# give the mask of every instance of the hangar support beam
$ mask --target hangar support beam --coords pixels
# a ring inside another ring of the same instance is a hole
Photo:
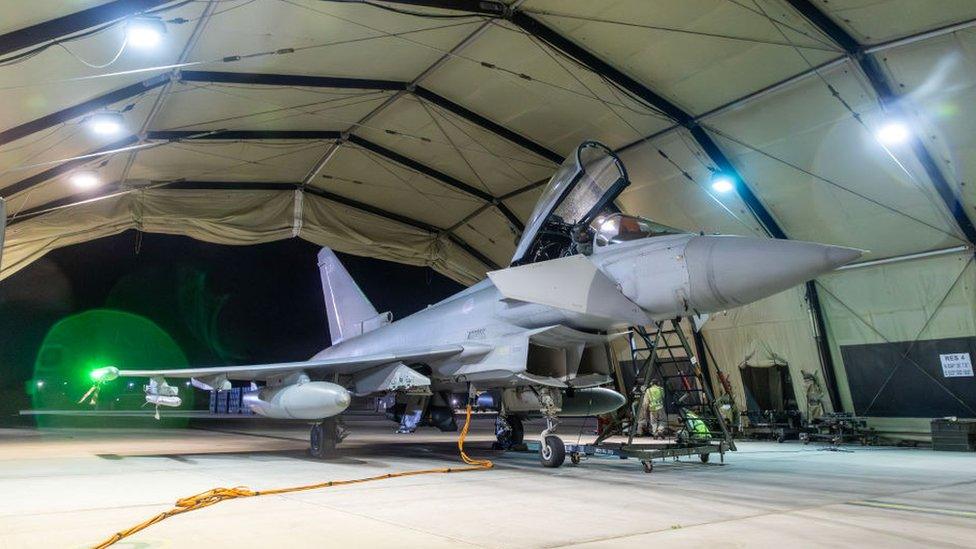
[[[858,65],[870,84],[884,109],[898,117],[905,117],[904,108],[899,104],[900,99],[875,57],[849,33],[809,0],[787,0],[789,4],[811,23],[843,49]],[[919,137],[913,132],[909,138],[913,153],[924,169],[937,193],[954,219],[957,225],[969,242],[976,244],[976,227],[967,214],[964,206],[940,167],[938,162]]]

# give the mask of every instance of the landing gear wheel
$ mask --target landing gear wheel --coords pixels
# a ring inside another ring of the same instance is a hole
[[[336,448],[338,436],[337,422],[335,418],[328,418],[312,426],[310,433],[310,442],[309,451],[312,456],[319,459],[325,459],[337,456]]]
[[[703,463],[708,463],[710,458],[710,454],[708,453],[703,453],[699,455],[700,461]]]
[[[503,450],[509,450],[523,444],[524,436],[524,430],[521,418],[514,415],[502,417],[504,416],[498,415],[495,424],[496,442],[497,448]]]
[[[785,440],[785,435],[783,434],[779,434],[776,439],[777,443],[783,443]]]
[[[644,472],[649,474],[653,472],[653,463],[650,461],[641,461]]]
[[[549,468],[558,468],[564,463],[566,455],[564,442],[558,436],[552,435],[547,435],[542,442],[540,449],[540,460],[543,466]]]
[[[581,461],[581,457],[579,453],[578,452],[574,452],[570,454],[570,459],[573,465],[579,465]]]

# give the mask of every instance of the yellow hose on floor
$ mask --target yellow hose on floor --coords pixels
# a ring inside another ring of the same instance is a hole
[[[468,467],[440,468],[408,471],[347,480],[330,481],[301,486],[255,491],[246,487],[224,488],[217,488],[192,496],[178,500],[174,508],[158,514],[143,522],[114,534],[94,547],[100,549],[110,546],[125,538],[173,516],[210,506],[225,500],[297,492],[402,477],[439,473],[452,473],[492,469],[494,463],[490,460],[472,459],[464,451],[463,445],[470,426],[471,414],[471,406],[467,405],[466,410],[465,422],[458,439],[458,447],[461,459]]]

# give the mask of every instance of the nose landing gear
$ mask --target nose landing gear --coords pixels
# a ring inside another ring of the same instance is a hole
[[[557,435],[545,435],[540,450],[540,461],[544,467],[553,468],[558,468],[564,463],[566,455],[565,446],[562,440]]]
[[[559,437],[553,434],[558,426],[558,419],[556,415],[556,407],[555,402],[550,394],[547,392],[539,396],[542,403],[542,412],[545,418],[547,427],[541,434],[540,456],[540,460],[543,466],[549,468],[558,468],[564,463],[566,455],[565,445]]]

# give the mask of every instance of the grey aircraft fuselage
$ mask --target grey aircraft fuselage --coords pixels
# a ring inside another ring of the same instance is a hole
[[[463,344],[465,353],[430,362],[432,389],[456,387],[457,383],[475,382],[481,387],[532,385],[539,379],[518,376],[527,368],[528,344],[533,333],[548,327],[564,327],[577,332],[581,340],[591,333],[608,333],[634,323],[625,319],[652,321],[719,311],[772,295],[842,265],[860,255],[859,251],[811,243],[742,237],[669,234],[594,247],[591,256],[576,256],[577,261],[588,261],[596,267],[595,279],[605,276],[627,300],[619,304],[584,304],[582,308],[550,305],[560,299],[558,294],[536,302],[508,298],[490,278],[410,316],[336,344],[318,353],[313,359],[364,356],[422,345]],[[569,270],[578,271],[578,266],[567,265],[515,282],[527,285],[544,285],[570,275]],[[570,350],[575,343],[572,332],[559,340]],[[557,376],[563,381],[574,378],[572,367]],[[563,258],[516,269],[538,269],[541,264],[562,262]],[[599,293],[599,284],[587,281]]]
[[[331,249],[323,248],[318,257],[332,346],[303,362],[156,370],[121,369],[108,365],[91,373],[96,384],[122,376],[151,378],[146,401],[154,405],[179,406],[178,388],[167,384],[165,377],[190,378],[197,387],[210,390],[230,389],[233,381],[264,382],[264,386],[243,398],[254,412],[268,417],[319,420],[343,413],[354,395],[395,395],[397,408],[415,398],[429,400],[442,410],[448,407],[446,393],[501,388],[497,408],[504,412],[542,412],[550,421],[560,409],[563,395],[575,400],[578,389],[587,389],[589,402],[603,394],[606,409],[613,410],[624,402],[622,394],[599,386],[609,382],[614,359],[610,342],[628,326],[648,326],[656,321],[715,312],[751,303],[822,275],[861,256],[859,250],[813,243],[762,238],[687,234],[643,218],[617,213],[611,204],[630,183],[624,165],[611,149],[588,140],[567,157],[541,194],[507,268],[489,272],[487,280],[394,323],[386,312],[379,315]]]

